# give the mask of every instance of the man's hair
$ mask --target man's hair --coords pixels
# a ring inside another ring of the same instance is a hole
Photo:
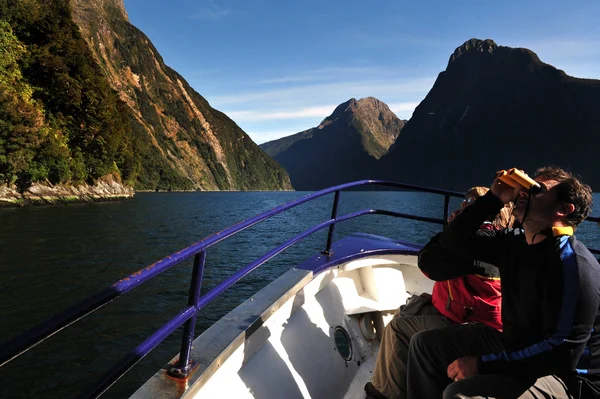
[[[575,208],[573,212],[567,216],[566,223],[573,227],[577,226],[590,214],[593,199],[591,188],[569,172],[557,167],[551,166],[539,168],[535,173],[535,177],[541,177],[558,181],[557,190],[557,198],[560,202],[573,204]]]

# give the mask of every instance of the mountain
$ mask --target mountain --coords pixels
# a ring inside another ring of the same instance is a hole
[[[0,0],[0,159],[0,186],[5,185],[7,190],[22,193],[36,182],[43,182],[51,185],[68,182],[93,184],[103,177],[113,176],[110,180],[120,184],[121,177],[131,185],[135,179],[139,162],[136,152],[139,143],[128,133],[129,121],[124,105],[102,76],[100,69],[93,61],[86,44],[81,38],[77,27],[71,20],[68,4],[63,1],[44,2],[31,0]]]
[[[600,146],[600,81],[574,78],[550,65],[541,62],[537,55],[528,49],[499,46],[491,40],[471,39],[456,49],[450,58],[446,70],[440,73],[433,87],[416,109],[398,139],[379,164],[377,176],[425,185],[463,190],[473,185],[489,185],[496,170],[517,167],[532,175],[537,167],[548,165],[561,166],[579,175],[597,191],[600,186],[600,178],[594,158],[594,150]]]
[[[112,180],[140,189],[249,190],[291,189],[287,173],[269,157],[227,116],[211,107],[180,75],[165,65],[160,55],[147,37],[129,22],[122,0],[0,0],[0,46],[4,50],[0,62],[0,183],[17,187],[21,193],[36,182],[51,185],[77,185],[84,182],[91,185],[107,176],[113,176]]]
[[[160,184],[162,169],[183,179],[187,186],[195,189],[224,190],[291,189],[288,178],[284,170],[261,151],[245,132],[224,114],[212,108],[206,100],[190,87],[183,77],[166,65],[160,55],[145,34],[130,24],[122,0],[71,0],[74,20],[77,24],[109,82],[129,108],[132,128],[152,142],[151,159],[144,167],[147,172],[141,185],[151,188]],[[156,171],[157,164],[161,167]]]
[[[374,98],[370,97],[358,100],[352,99],[338,106],[331,115],[324,119],[319,126],[293,135],[259,145],[262,149],[280,163],[288,171],[293,187],[298,190],[314,190],[349,181],[374,177],[377,160],[385,155],[400,133],[405,124],[384,103]]]

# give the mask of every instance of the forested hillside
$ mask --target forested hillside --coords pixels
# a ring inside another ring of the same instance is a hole
[[[91,182],[107,174],[118,174],[127,182],[132,183],[140,172],[139,147],[143,145],[139,137],[129,135],[129,121],[124,104],[103,77],[77,27],[71,20],[68,2],[64,0],[43,2],[30,0],[0,0],[0,180],[6,183],[15,183],[22,191],[34,182],[47,180],[51,183],[68,182]]]
[[[70,0],[73,17],[108,82],[127,105],[133,134],[143,138],[152,145],[143,149],[141,174],[138,180],[139,186],[147,189],[180,188],[203,190],[274,190],[291,188],[287,174],[278,164],[264,153],[236,123],[220,111],[213,109],[207,101],[189,85],[183,77],[167,65],[148,37],[130,22],[122,0]]]
[[[129,23],[122,0],[77,1],[73,0],[0,0],[0,183],[23,192],[34,183],[73,186],[83,183],[94,184],[103,176],[110,176],[110,181],[122,181],[126,186],[149,190],[267,190],[292,189],[285,170],[270,158],[226,115],[211,108],[207,101],[194,91],[181,76],[167,66],[146,36]]]

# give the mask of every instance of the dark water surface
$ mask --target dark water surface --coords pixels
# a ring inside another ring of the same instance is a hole
[[[306,192],[253,192],[249,193],[138,193],[132,201],[9,209],[0,209],[0,341],[7,340],[93,293],[138,270],[211,234],[273,207],[304,196]],[[69,398],[77,396],[129,351],[139,344],[186,305],[191,269],[191,260],[173,268],[56,335],[0,369],[0,398]],[[249,229],[208,250],[202,293],[206,292],[228,276],[274,247],[310,227],[329,218],[333,199],[331,195],[286,212]],[[327,231],[322,231],[297,244],[246,277],[201,312],[197,324],[197,335],[212,323],[287,270],[325,247]],[[443,196],[406,192],[342,192],[339,215],[365,208],[383,209],[439,218],[443,216]],[[341,224],[336,229],[336,238],[358,231],[424,243],[440,226],[382,216],[367,215]],[[181,328],[139,363],[103,396],[107,398],[126,398],[179,351]],[[600,228],[586,222],[578,231],[578,238],[589,246],[600,247]],[[600,214],[600,206],[596,205],[594,215]],[[454,199],[453,208],[459,203]]]

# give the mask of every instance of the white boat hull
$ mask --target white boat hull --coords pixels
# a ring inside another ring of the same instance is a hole
[[[132,398],[217,398],[364,398],[362,387],[370,379],[379,344],[373,329],[373,324],[382,326],[412,293],[431,292],[433,284],[416,267],[416,255],[397,255],[390,254],[368,256],[340,264],[315,275],[310,270],[294,269],[287,272],[209,328],[193,342],[192,359],[199,362],[198,368],[186,382],[168,377],[162,369],[134,394]],[[334,329],[341,326],[351,338],[352,354],[350,361],[343,359],[334,343]]]

